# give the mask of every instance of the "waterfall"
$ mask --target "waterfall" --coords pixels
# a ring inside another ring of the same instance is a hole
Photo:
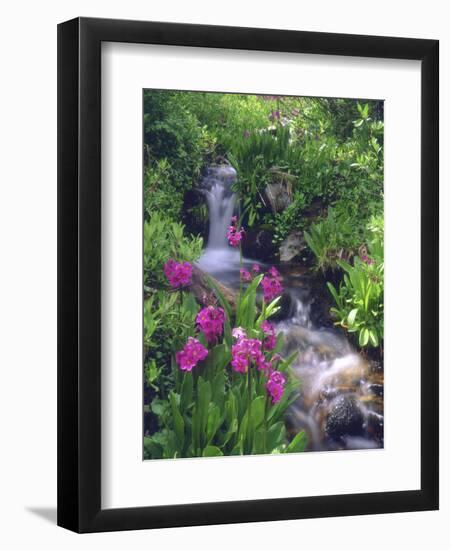
[[[239,282],[239,270],[240,258],[238,250],[229,246],[226,237],[227,230],[234,212],[236,197],[232,190],[232,186],[237,177],[235,169],[228,165],[210,166],[201,182],[200,186],[206,197],[209,214],[209,233],[207,245],[198,263],[202,269],[224,282],[234,286]]]
[[[209,213],[209,234],[207,250],[215,250],[228,249],[228,244],[226,238],[226,232],[234,212],[235,200],[235,195],[232,190],[232,185],[236,180],[236,171],[231,166],[225,165],[224,166],[210,167],[202,181],[202,187],[206,195]]]

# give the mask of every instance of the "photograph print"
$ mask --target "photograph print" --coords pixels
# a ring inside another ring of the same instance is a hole
[[[382,100],[281,96],[144,89],[143,94],[143,350],[143,460],[381,449],[384,444],[384,363],[383,359],[384,319],[384,197],[383,193],[384,105]]]

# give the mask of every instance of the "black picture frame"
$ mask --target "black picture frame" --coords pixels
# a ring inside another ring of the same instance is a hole
[[[439,43],[435,40],[350,35],[262,29],[84,18],[78,18],[58,25],[58,525],[77,532],[90,532],[338,516],[431,510],[438,509],[439,494],[438,339],[438,157]],[[101,45],[103,41],[135,43],[401,59],[421,60],[421,419],[421,490],[161,506],[101,510],[101,141]]]

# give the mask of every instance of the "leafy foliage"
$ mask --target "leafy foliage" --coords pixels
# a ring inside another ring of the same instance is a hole
[[[338,290],[330,282],[326,283],[337,305],[330,310],[336,316],[338,324],[345,328],[348,332],[356,335],[359,346],[380,347],[383,339],[384,314],[384,271],[382,229],[382,220],[374,218],[370,226],[372,237],[368,245],[369,254],[363,251],[360,257],[355,257],[352,265],[342,260],[337,260],[338,265],[345,271],[343,279]]]
[[[309,231],[304,232],[305,241],[315,256],[316,260],[316,269],[320,270],[324,273],[328,268],[335,269],[338,265],[338,261],[352,257],[362,242],[362,235],[363,229],[360,225],[360,221],[356,222],[354,218],[350,213],[348,209],[344,209],[340,205],[334,208],[329,207],[327,216],[312,224]]]
[[[167,217],[176,220],[180,219],[185,192],[192,188],[198,178],[208,147],[208,139],[207,135],[195,116],[183,104],[183,93],[158,90],[144,90],[144,189],[145,209],[147,216],[156,211],[163,211]]]
[[[170,257],[179,261],[186,261],[193,262],[199,258],[203,247],[203,239],[198,236],[189,236],[185,234],[185,230],[183,224],[174,222],[167,218],[161,213],[155,212],[148,221],[144,222],[144,284],[148,287],[163,287],[166,282],[163,272],[163,266]]]

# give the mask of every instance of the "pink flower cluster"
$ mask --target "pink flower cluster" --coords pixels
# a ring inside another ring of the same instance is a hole
[[[238,229],[237,224],[237,216],[233,216],[231,219],[231,224],[228,229],[226,235],[226,236],[231,247],[238,247],[245,233],[243,228]]]
[[[231,364],[234,371],[241,373],[246,373],[251,364],[255,364],[259,370],[264,370],[268,367],[262,349],[262,343],[260,340],[246,337],[245,331],[242,329],[233,329],[232,335],[237,338],[237,342],[232,345],[232,357]]]
[[[272,370],[269,375],[268,380],[266,383],[266,389],[272,400],[272,404],[276,404],[281,398],[284,392],[284,388],[286,381],[284,374],[278,371]]]
[[[258,264],[253,264],[251,272],[247,270],[244,268],[240,268],[240,277],[242,282],[251,282],[254,276],[255,276],[260,272],[260,268]]]
[[[172,259],[169,259],[164,266],[164,273],[168,280],[170,284],[173,288],[177,288],[191,284],[192,270],[192,265],[188,262],[181,263],[176,261]]]
[[[364,253],[360,256],[362,261],[368,265],[372,265],[374,264],[374,260],[367,255],[367,254]]]
[[[196,322],[200,329],[205,334],[206,340],[210,343],[215,342],[218,336],[222,335],[225,316],[224,310],[221,308],[216,308],[211,305],[200,310],[196,318]]]
[[[252,277],[251,273],[247,270],[243,268],[240,268],[240,278],[242,282],[251,282],[252,278]]]
[[[276,342],[275,327],[268,321],[266,320],[261,323],[260,327],[265,335],[265,338],[263,343],[265,351],[272,351],[276,346]]]
[[[181,370],[187,371],[191,371],[197,364],[201,360],[205,359],[208,354],[208,350],[196,339],[192,337],[189,337],[187,342],[182,350],[176,353],[176,361],[179,366]]]
[[[276,353],[268,362],[264,355],[261,341],[257,339],[247,338],[245,331],[241,327],[233,328],[232,335],[238,340],[232,347],[232,359],[231,364],[234,371],[243,374],[247,373],[249,368],[254,364],[259,371],[264,371],[267,377],[266,390],[271,399],[272,404],[277,403],[282,397],[286,380],[285,375],[280,372],[273,369],[273,364],[282,358]],[[268,330],[270,332],[270,336],[274,335],[274,327],[266,321],[261,324],[261,328]]]
[[[278,296],[282,294],[283,290],[282,281],[281,277],[278,271],[275,267],[271,267],[266,274],[262,280],[261,285],[263,289],[264,300],[268,303]]]

